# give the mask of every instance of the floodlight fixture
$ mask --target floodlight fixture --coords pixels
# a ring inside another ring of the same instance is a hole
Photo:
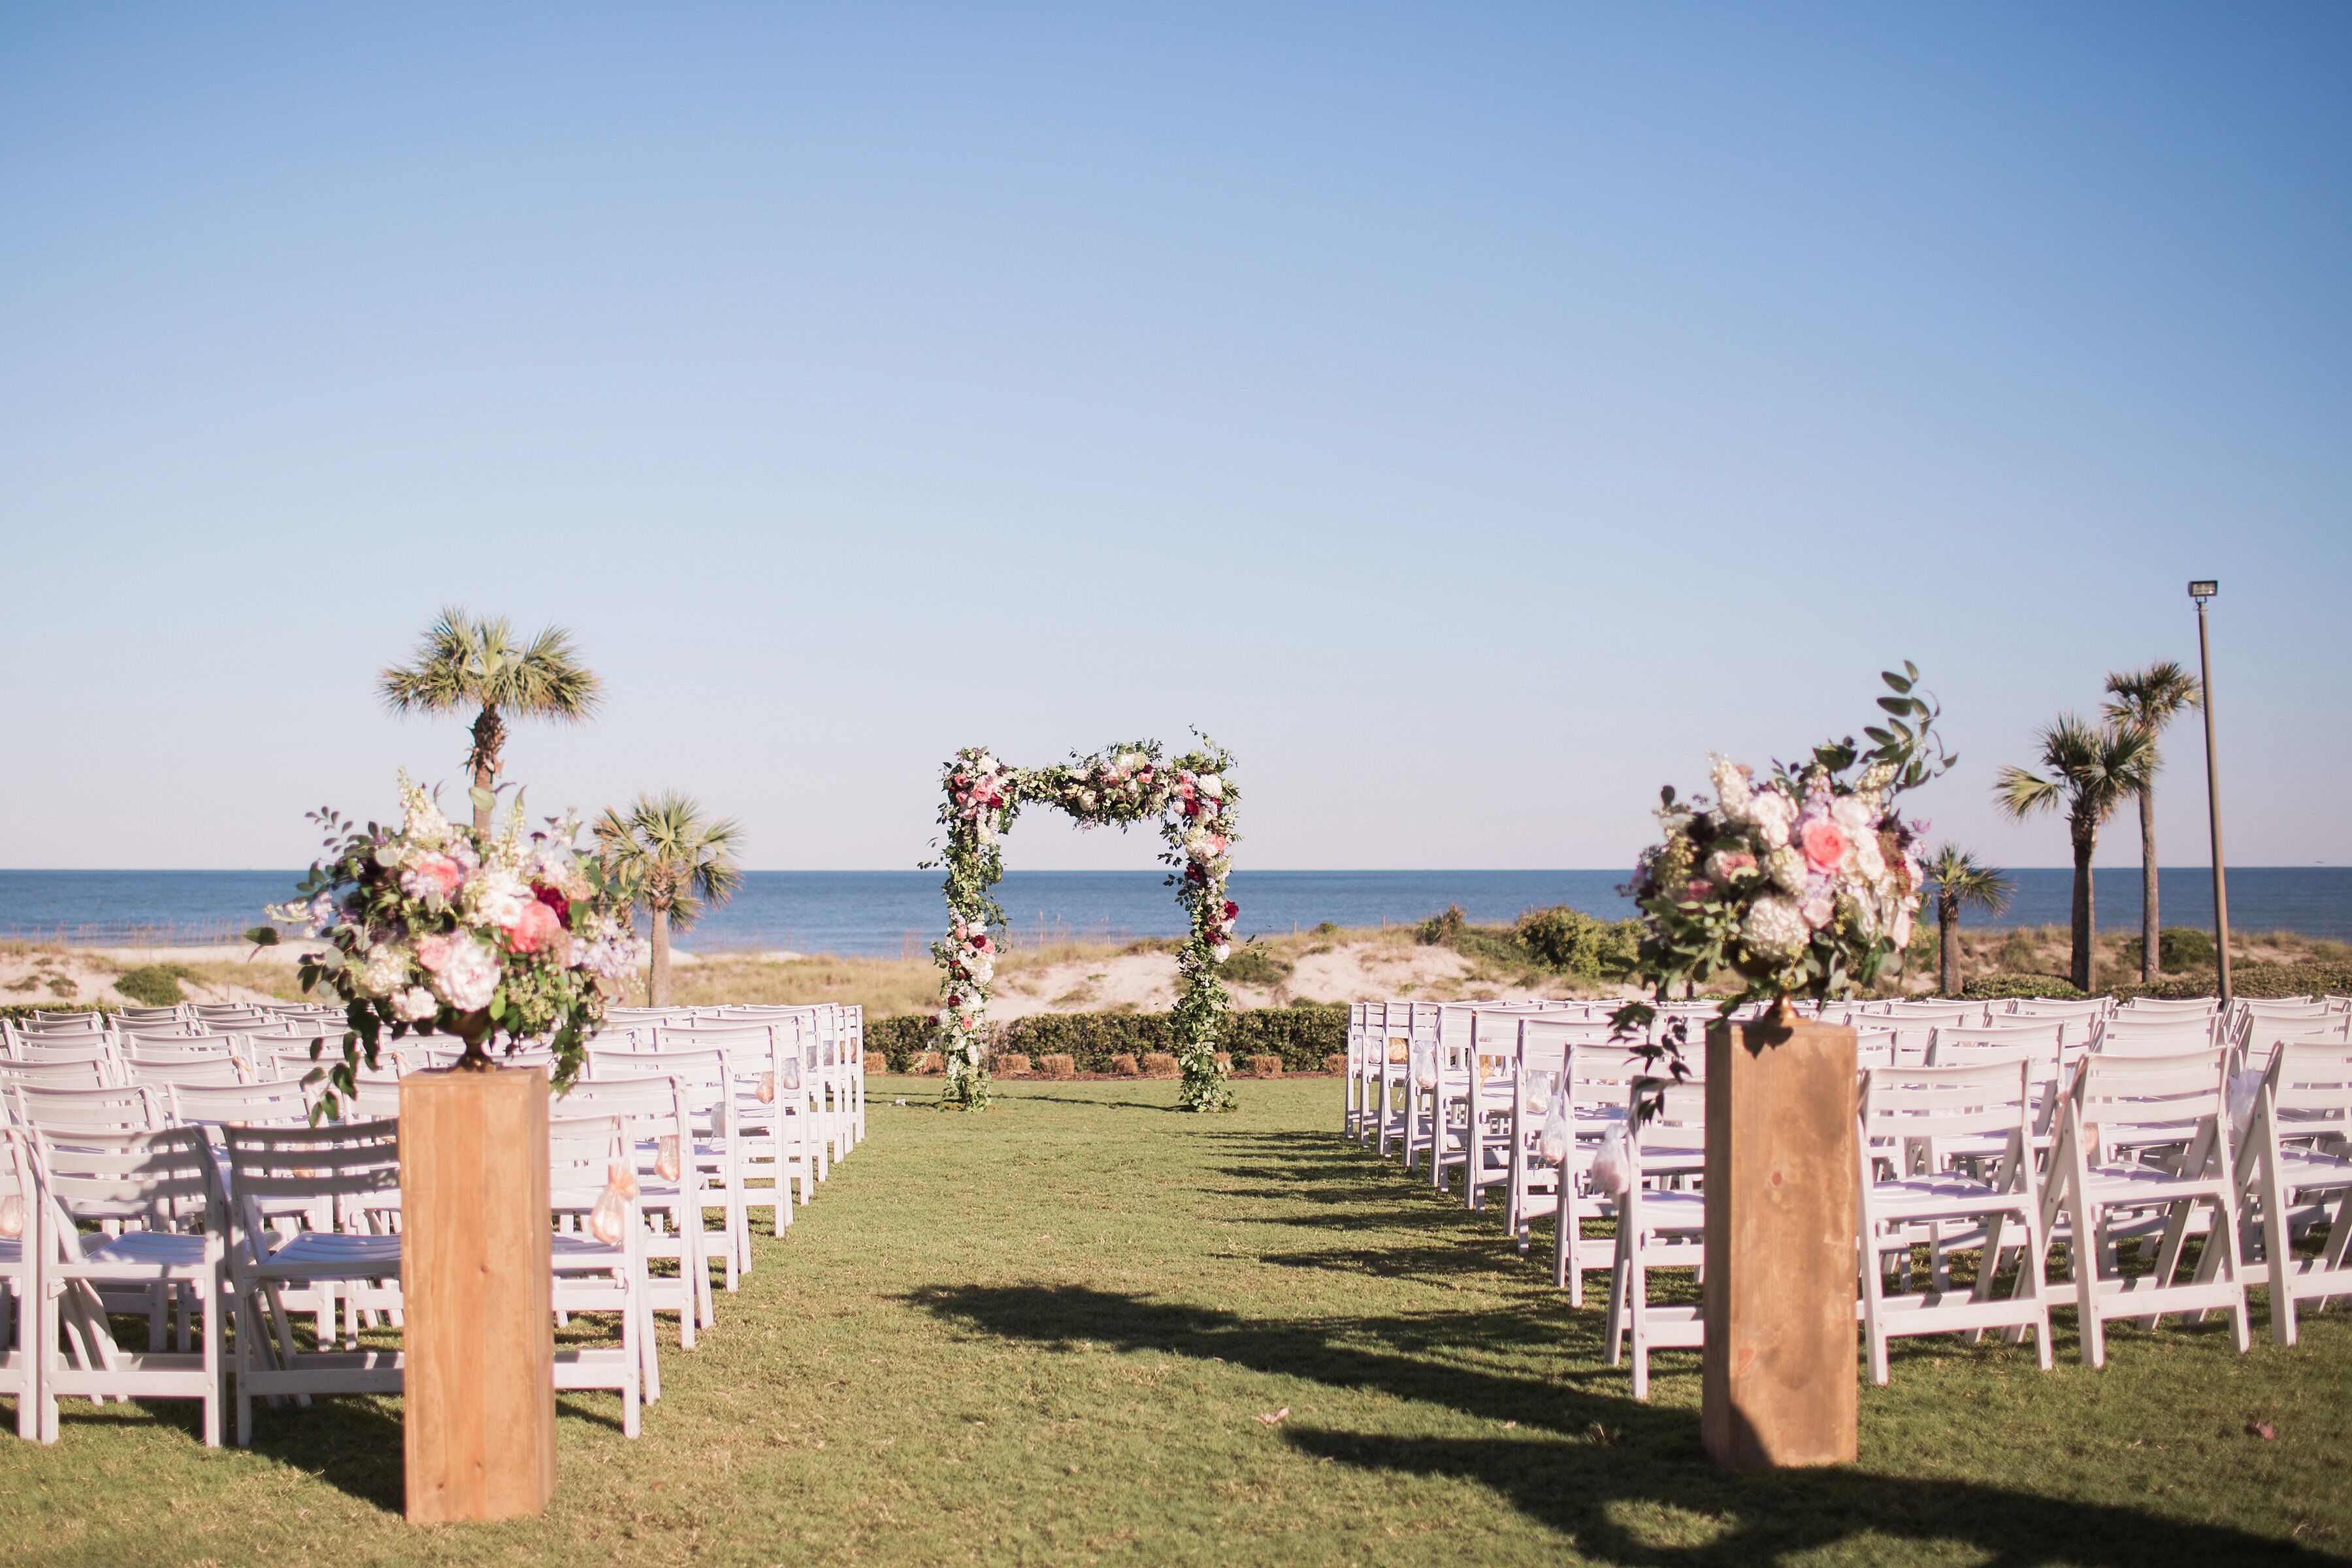
[[[2201,602],[2218,595],[2218,582],[2214,580],[2193,580],[2189,584],[2188,592],[2191,598]]]

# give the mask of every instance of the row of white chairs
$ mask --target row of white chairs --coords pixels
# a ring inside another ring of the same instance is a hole
[[[2237,1014],[2221,1044],[2211,1012],[2093,1008],[2027,1002],[2023,1006],[1916,1004],[1831,1012],[1857,1029],[1861,1218],[1857,1300],[1874,1379],[1887,1379],[1889,1341],[1915,1333],[2033,1332],[2040,1363],[2049,1365],[2047,1257],[2062,1241],[2088,1363],[2104,1364],[2105,1323],[2123,1316],[2151,1323],[2166,1312],[2226,1312],[2241,1351],[2248,1345],[2246,1284],[2266,1274],[2273,1338],[2294,1342],[2296,1304],[2352,1292],[2352,1164],[2345,1159],[2352,1113],[2352,1054],[2344,1009],[2329,1003]],[[1661,1086],[1659,1064],[1610,1037],[1610,1004],[1370,1004],[1351,1008],[1343,1131],[1445,1187],[1458,1171],[1464,1201],[1475,1209],[1499,1193],[1506,1226],[1525,1253],[1538,1221],[1552,1222],[1552,1277],[1581,1307],[1588,1273],[1609,1275],[1608,1360],[1632,1355],[1635,1393],[1647,1394],[1649,1350],[1699,1344],[1698,1308],[1651,1300],[1653,1271],[1699,1268],[1704,1254],[1705,1053],[1685,1051],[1688,1082]],[[1668,1009],[1650,1035],[1680,1013],[1696,1047],[1714,1005]],[[1978,1254],[1976,1284],[1954,1294],[1951,1258]],[[2154,1251],[2153,1270],[2126,1271],[2120,1251],[2128,1242]],[[1637,1127],[1628,1110],[1643,1092],[1657,1099],[1657,1114]],[[1925,1248],[1924,1279],[1912,1281],[1914,1247]],[[2296,1249],[2317,1230],[2327,1237],[2316,1254]],[[1586,1235],[1590,1221],[1613,1221],[1613,1235]],[[2190,1242],[2200,1246],[2189,1279],[2180,1269]]]
[[[362,1343],[362,1330],[399,1324],[398,1076],[448,1064],[462,1044],[414,1035],[394,1044],[325,1126],[312,1126],[320,1087],[291,1072],[232,1081],[107,1079],[96,1057],[70,1063],[0,1061],[0,1392],[17,1394],[20,1436],[55,1439],[58,1397],[201,1397],[205,1442],[220,1440],[224,1403],[235,1408],[236,1441],[250,1441],[252,1400],[399,1390],[400,1352]],[[618,1347],[564,1345],[556,1356],[556,1385],[620,1391],[626,1431],[636,1435],[639,1404],[660,1394],[653,1316],[675,1313],[683,1349],[717,1321],[711,1265],[731,1290],[752,1264],[748,1214],[768,1207],[777,1234],[864,1134],[863,1020],[858,1008],[830,1005],[627,1015],[593,1041],[583,1078],[551,1105],[551,1237],[558,1315],[614,1311],[622,1322]],[[119,1346],[106,1315],[126,1310],[149,1319],[146,1351]],[[79,1084],[34,1080],[59,1065],[92,1074]],[[144,1042],[117,1039],[122,1066],[136,1075]],[[316,1318],[309,1349],[293,1333],[295,1313]]]

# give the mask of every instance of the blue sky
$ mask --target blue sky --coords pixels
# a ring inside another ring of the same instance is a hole
[[[1699,784],[1710,748],[1761,762],[1866,721],[1877,668],[1910,657],[1943,699],[1962,767],[1919,799],[1939,829],[2009,865],[2062,863],[2063,827],[1998,821],[1990,780],[2061,707],[2094,705],[2109,668],[2196,653],[2186,579],[2219,576],[2217,671],[2231,858],[2266,864],[2352,859],[2343,596],[2352,552],[2352,13],[2337,6],[1374,7],[16,7],[0,29],[0,544],[7,557],[0,865],[282,866],[310,858],[309,807],[388,810],[393,767],[454,778],[462,726],[389,718],[371,687],[446,600],[573,627],[611,692],[592,729],[518,731],[509,766],[547,808],[676,784],[744,819],[753,867],[906,867],[930,837],[938,759],[971,741],[1022,762],[1199,723],[1240,754],[1251,863],[1269,867],[1612,866],[1631,860],[1659,783]],[[2200,742],[2181,731],[2158,803],[2167,863],[2204,860]],[[1034,816],[1013,851],[1025,868],[1148,865],[1149,841],[1079,835]],[[2137,858],[2121,823],[2102,858]]]

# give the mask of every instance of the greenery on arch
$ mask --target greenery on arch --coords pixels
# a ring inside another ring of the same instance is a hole
[[[1216,1060],[1216,1037],[1231,1000],[1217,971],[1229,955],[1238,909],[1227,895],[1237,793],[1231,781],[1232,757],[1203,734],[1194,749],[1170,760],[1151,740],[1125,742],[1046,768],[1009,767],[982,747],[961,750],[942,767],[944,844],[941,858],[926,864],[944,868],[950,930],[930,950],[944,972],[936,1039],[948,1075],[941,1103],[968,1110],[986,1108],[991,1098],[984,1047],[984,1024],[1005,917],[992,892],[1003,871],[1001,841],[1026,804],[1053,805],[1086,826],[1127,826],[1156,817],[1166,845],[1160,857],[1190,919],[1190,934],[1178,955],[1179,996],[1171,1019],[1181,1079],[1180,1104],[1192,1110],[1228,1110],[1234,1103],[1227,1072]]]

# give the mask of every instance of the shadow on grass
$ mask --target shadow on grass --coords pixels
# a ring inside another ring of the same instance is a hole
[[[1864,1552],[1876,1540],[1968,1544],[1993,1563],[2211,1564],[2261,1559],[2310,1559],[2292,1543],[2119,1506],[2074,1501],[1974,1482],[1892,1475],[1852,1468],[1739,1475],[1721,1471],[1703,1456],[1695,1410],[1665,1408],[1476,1364],[1483,1354],[1503,1354],[1557,1327],[1535,1312],[1511,1310],[1284,1322],[1076,1286],[935,1286],[904,1298],[938,1317],[1002,1339],[1055,1347],[1081,1342],[1211,1360],[1347,1390],[1368,1390],[1530,1429],[1533,1436],[1510,1438],[1419,1438],[1303,1427],[1286,1428],[1285,1438],[1299,1452],[1373,1471],[1458,1478],[1486,1486],[1593,1555],[1636,1563],[1749,1563],[1850,1542]],[[1659,1545],[1639,1531],[1645,1511],[1654,1518],[1696,1513],[1720,1528],[1701,1545]]]

